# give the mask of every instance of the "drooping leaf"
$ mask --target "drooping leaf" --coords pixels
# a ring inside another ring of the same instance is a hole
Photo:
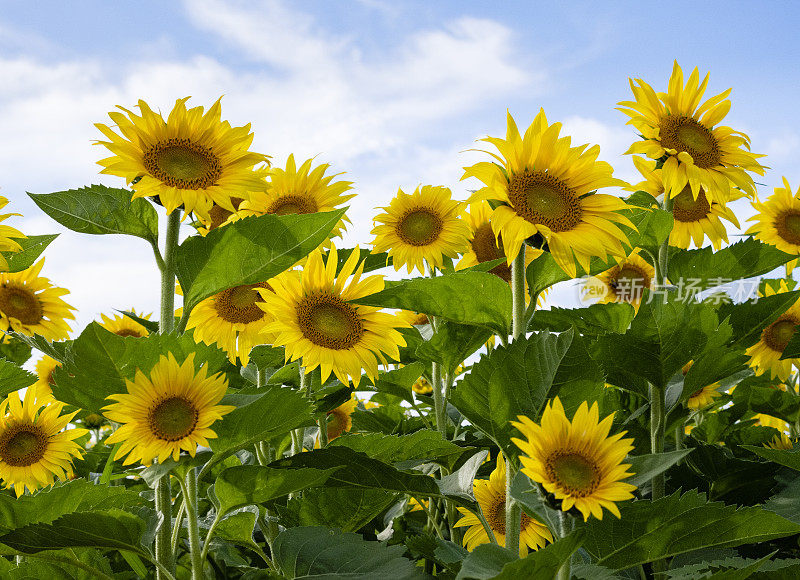
[[[124,234],[139,237],[154,243],[158,240],[158,215],[151,203],[142,198],[132,199],[132,192],[126,189],[112,188],[101,185],[91,185],[75,190],[68,190],[45,194],[28,194],[38,207],[57,222],[71,230],[81,233],[92,234]]]
[[[423,577],[421,573],[413,563],[402,556],[405,549],[403,545],[387,546],[383,543],[367,541],[357,534],[340,532],[339,530],[319,527],[298,527],[288,529],[280,533],[274,542],[274,560],[284,577],[289,579],[302,578],[314,578],[364,580],[379,578],[389,578],[403,580]]]
[[[670,451],[661,453],[640,455],[627,457],[624,461],[632,466],[627,470],[635,475],[624,480],[627,483],[639,487],[651,480],[654,476],[664,472],[687,456],[693,449],[682,449],[680,450]]]
[[[548,330],[559,332],[573,327],[581,333],[595,335],[610,333],[622,334],[626,331],[634,317],[635,312],[632,305],[625,303],[610,303],[608,304],[595,304],[585,308],[568,309],[555,307],[548,310],[537,311],[531,320],[527,330]]]
[[[441,317],[456,323],[483,326],[501,333],[507,333],[511,326],[511,293],[508,284],[493,274],[476,271],[464,271],[444,274],[433,278],[415,278],[403,281],[387,283],[383,291],[353,301],[372,306],[404,309]]]
[[[395,464],[403,462],[418,463],[429,461],[437,461],[448,467],[466,451],[472,449],[462,447],[444,439],[440,433],[427,430],[421,430],[407,435],[387,435],[376,433],[352,434],[345,434],[330,442],[330,447],[343,446],[366,454],[370,457],[391,464]]]
[[[184,293],[184,314],[190,312],[201,300],[232,287],[263,282],[289,268],[320,245],[327,237],[347,210],[343,208],[337,211],[310,214],[278,216],[269,214],[245,218],[212,231],[205,237],[191,236],[178,247],[176,260],[177,276]]]
[[[285,508],[277,507],[281,516],[281,523],[287,527],[310,526],[321,526],[341,529],[344,533],[357,531],[396,502],[401,497],[398,493],[375,489],[356,489],[345,487],[318,487],[305,490],[302,497],[294,497],[289,500]]]
[[[417,357],[426,361],[436,362],[442,365],[443,371],[453,373],[459,365],[465,361],[469,356],[483,346],[492,335],[492,331],[486,328],[454,323],[443,319],[429,340],[424,341],[416,350]]]
[[[554,578],[562,566],[582,544],[584,536],[584,530],[576,530],[565,537],[558,539],[553,543],[531,553],[527,557],[507,563],[503,567],[499,575],[495,577],[499,580],[516,580],[520,578],[526,578],[534,580]]]
[[[24,388],[36,382],[37,378],[36,376],[4,358],[0,358],[0,397],[4,397],[10,393],[19,389]]]
[[[384,392],[401,398],[409,402],[413,401],[412,386],[423,373],[425,369],[425,365],[420,362],[413,362],[394,370],[380,373],[376,382],[375,387],[378,392]]]
[[[33,265],[46,248],[59,234],[48,234],[46,235],[31,235],[24,238],[14,239],[21,247],[21,251],[11,252],[2,252],[2,256],[6,259],[9,268],[8,272],[19,272],[28,268]]]
[[[484,450],[475,454],[466,461],[459,469],[452,473],[437,480],[437,484],[442,494],[463,504],[468,505],[476,509],[477,505],[473,490],[473,482],[478,470],[485,460],[489,452]]]
[[[482,544],[475,547],[467,556],[462,563],[461,568],[455,580],[488,580],[496,577],[506,564],[513,562],[517,560],[517,556],[507,549],[498,545],[492,544]]]

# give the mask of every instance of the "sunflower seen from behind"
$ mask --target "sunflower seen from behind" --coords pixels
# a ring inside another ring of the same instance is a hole
[[[745,232],[766,243],[772,245],[784,252],[794,255],[800,255],[800,186],[794,193],[788,180],[783,176],[783,187],[775,187],[772,195],[764,202],[751,203],[758,213],[747,220],[756,222]],[[787,264],[787,276],[790,275],[797,262],[797,258]]]
[[[800,365],[800,358],[793,358],[781,359],[783,352],[800,324],[800,300],[798,300],[762,331],[758,342],[745,350],[745,354],[750,356],[749,365],[757,376],[769,372],[771,379],[786,381],[792,372],[793,367]],[[768,284],[764,286],[763,296],[770,296],[791,291],[786,282],[781,280],[778,290]]]
[[[36,386],[28,386],[23,399],[18,392],[12,392],[0,405],[0,476],[6,488],[14,488],[17,496],[22,495],[26,489],[31,492],[52,484],[57,479],[64,481],[73,476],[72,459],[82,457],[84,449],[74,441],[88,432],[84,428],[67,428],[77,412],[61,414],[65,405],[48,394],[40,392]]]
[[[540,423],[536,424],[529,417],[519,416],[517,422],[511,422],[526,439],[511,438],[521,451],[522,472],[539,484],[560,503],[564,512],[576,508],[586,521],[591,516],[602,519],[604,507],[619,518],[620,513],[616,503],[633,497],[632,492],[636,487],[621,480],[634,475],[627,470],[631,466],[622,462],[632,449],[632,439],[622,439],[625,431],[609,437],[614,413],[600,421],[597,403],[593,403],[591,409],[585,400],[579,407],[571,421],[567,418],[561,400],[557,397],[546,405]]]
[[[399,270],[405,265],[409,274],[415,269],[425,275],[425,261],[432,268],[442,269],[445,257],[454,258],[468,248],[468,225],[461,219],[463,203],[452,199],[450,189],[440,186],[425,185],[417,188],[412,194],[407,194],[400,188],[388,206],[382,208],[385,212],[376,216],[373,221],[377,224],[370,233],[375,236],[372,253],[387,252],[392,259],[395,270]]]
[[[750,138],[743,133],[719,124],[730,110],[729,89],[701,103],[708,84],[709,74],[700,82],[698,68],[694,69],[684,85],[683,69],[675,62],[666,93],[656,93],[651,86],[641,79],[629,79],[635,101],[621,101],[618,110],[630,117],[628,123],[638,130],[643,139],[633,144],[626,153],[647,155],[651,159],[663,161],[662,171],[665,188],[671,197],[679,196],[688,186],[691,195],[696,199],[702,188],[709,203],[719,199],[725,201],[732,197],[734,188],[739,188],[749,196],[756,197],[756,188],[750,173],[764,175],[765,168],[756,160],[765,155],[750,153]]]
[[[561,123],[549,124],[542,109],[522,136],[509,112],[507,116],[507,131],[505,139],[490,137],[483,139],[495,147],[499,153],[486,152],[496,161],[483,161],[466,168],[462,180],[473,176],[485,185],[469,201],[492,200],[501,203],[492,211],[491,222],[495,235],[501,236],[508,264],[514,260],[527,239],[539,234],[558,265],[571,277],[577,276],[576,261],[588,273],[591,256],[607,261],[609,256],[626,256],[622,243],[627,243],[627,236],[616,224],[621,224],[635,229],[630,220],[619,212],[629,207],[624,201],[612,195],[593,193],[600,188],[625,185],[623,181],[613,178],[610,164],[598,160],[599,146],[572,146],[570,137],[559,137]]]
[[[121,425],[106,441],[108,445],[122,443],[114,459],[125,457],[124,466],[136,462],[146,465],[156,459],[161,463],[170,457],[177,462],[182,450],[194,456],[198,446],[209,447],[208,440],[217,436],[212,428],[213,424],[236,407],[218,404],[227,391],[227,379],[220,374],[208,376],[206,365],[195,368],[194,353],[189,354],[183,363],[179,364],[171,352],[166,356],[162,355],[147,376],[138,368],[133,381],[126,380],[127,393],[115,394],[107,397],[115,402],[103,408],[105,417]]]
[[[149,335],[148,329],[143,325],[134,319],[124,314],[117,314],[110,318],[106,314],[101,314],[101,319],[100,326],[113,333],[123,337],[145,337]],[[135,309],[128,309],[133,315],[146,320],[150,318],[151,314],[137,314]]]
[[[474,479],[473,484],[473,492],[482,512],[488,523],[499,545],[505,547],[506,523],[506,480],[505,461],[499,453],[495,469],[491,472],[489,480]],[[554,539],[548,527],[524,512],[522,512],[519,553],[521,558],[525,557],[529,550],[537,550]],[[454,527],[468,527],[463,538],[464,545],[470,552],[480,545],[490,542],[487,532],[476,515],[465,508],[459,507],[459,511],[463,516]]]
[[[22,232],[2,222],[12,216],[18,216],[22,214],[9,213],[7,214],[0,214],[0,252],[17,252],[21,250],[22,248],[16,239],[27,237]],[[9,268],[6,258],[0,253],[0,272],[7,271]],[[8,203],[8,199],[0,195],[0,209],[4,208]]]
[[[337,275],[338,252],[333,244],[326,260],[319,248],[311,253],[302,271],[293,270],[284,272],[270,280],[271,289],[259,289],[264,302],[258,305],[274,318],[263,329],[274,337],[273,346],[284,346],[287,363],[301,358],[307,373],[320,367],[323,384],[333,374],[344,384],[359,384],[363,370],[372,382],[377,378],[379,363],[386,364],[386,356],[399,361],[399,347],[407,344],[396,328],[411,326],[396,316],[374,307],[352,304],[350,301],[378,292],[384,288],[383,277],[375,275],[362,278],[364,263],[359,264],[360,252],[357,246]]]
[[[67,339],[71,329],[67,321],[74,319],[73,311],[76,309],[60,298],[70,291],[53,286],[47,278],[41,277],[40,273],[44,263],[43,259],[26,269],[17,273],[0,272],[0,330],[17,332],[28,336],[39,335],[48,340],[53,341]]]
[[[110,140],[97,142],[114,154],[97,162],[103,167],[101,173],[123,177],[133,190],[133,198],[157,196],[170,214],[182,205],[186,213],[195,213],[203,220],[210,221],[209,212],[214,204],[233,212],[232,197],[247,198],[251,192],[265,191],[267,186],[263,173],[255,170],[255,166],[268,161],[268,156],[249,151],[253,138],[249,125],[233,128],[229,122],[221,120],[221,106],[219,98],[205,113],[203,107],[186,108],[188,97],[177,100],[167,119],[152,110],[146,102],[138,100],[139,115],[123,107],[118,107],[122,112],[109,112],[119,134],[105,124],[94,124]]]

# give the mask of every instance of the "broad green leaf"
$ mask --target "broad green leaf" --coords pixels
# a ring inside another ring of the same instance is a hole
[[[454,323],[443,319],[430,339],[423,342],[416,350],[417,357],[423,360],[440,363],[443,367],[443,371],[453,373],[459,365],[463,363],[469,356],[482,347],[493,334],[491,330],[484,328]]]
[[[477,453],[471,457],[456,471],[437,480],[437,484],[442,494],[450,498],[455,499],[463,504],[470,505],[473,509],[477,509],[477,505],[473,490],[473,481],[478,470],[484,462],[489,452],[484,450]]]
[[[632,305],[625,303],[611,303],[607,304],[595,304],[585,308],[567,309],[554,307],[549,310],[541,310],[536,312],[528,326],[528,330],[549,330],[559,332],[574,327],[582,334],[598,335],[610,333],[622,334],[627,330],[634,317],[635,311]]]
[[[622,517],[618,519],[609,514],[601,520],[592,519],[586,527],[587,535],[583,548],[589,552],[597,564],[615,569],[622,569],[707,547],[733,547],[750,543],[757,543],[800,533],[800,526],[760,507],[744,507],[728,506],[720,502],[707,502],[704,496],[693,490],[682,495],[678,492],[655,501],[618,502]]]
[[[271,368],[276,369],[285,366],[285,349],[282,347],[274,347],[270,345],[259,345],[252,348],[249,356],[251,361],[255,364],[258,369],[267,369]]]
[[[33,235],[23,238],[14,240],[22,247],[21,251],[13,252],[1,252],[8,263],[9,268],[8,272],[18,272],[26,269],[33,265],[46,248],[59,234],[48,234],[46,235]]]
[[[602,398],[605,388],[605,376],[600,366],[591,356],[587,348],[589,340],[576,333],[559,365],[547,396],[548,399],[558,396],[562,403],[566,412],[571,416],[585,400],[589,404]]]
[[[554,578],[562,566],[582,544],[584,536],[584,530],[577,530],[567,536],[559,539],[545,547],[531,553],[527,557],[507,563],[495,578],[499,580],[516,580],[523,578],[534,580],[548,580]]]
[[[137,516],[118,509],[113,508],[103,511],[81,512],[66,514],[50,523],[34,523],[11,531],[0,536],[0,543],[24,553],[34,553],[47,550],[76,547],[93,547],[118,549],[141,553],[140,540],[145,530],[145,522]]]
[[[516,561],[519,558],[509,550],[501,546],[489,543],[476,546],[467,556],[463,561],[461,568],[455,580],[489,580],[497,577],[497,576],[506,564]]]
[[[699,578],[710,580],[744,580],[751,577],[758,571],[767,568],[771,557],[776,553],[774,552],[758,560],[739,558],[732,558],[689,565],[671,569],[667,573],[667,579],[672,580],[692,580]],[[792,563],[796,566],[800,561],[796,560]]]
[[[434,479],[425,475],[402,472],[383,462],[371,458],[367,455],[342,446],[332,446],[324,449],[318,449],[277,460],[270,464],[270,468],[285,469],[314,468],[324,470],[339,468],[334,474],[330,475],[325,484],[326,486],[337,487],[371,488],[427,496],[441,496]]]
[[[745,348],[755,344],[760,338],[762,331],[774,321],[800,298],[800,291],[793,291],[760,298],[756,302],[750,301],[737,304],[722,304],[717,311],[721,321],[727,317],[733,329],[734,342],[732,346]]]
[[[220,504],[219,511],[228,512],[240,507],[264,503],[310,487],[321,485],[340,467],[324,470],[311,468],[288,470],[255,465],[241,465],[223,470],[217,478],[214,485],[215,494]]]
[[[664,472],[692,452],[691,448],[653,454],[647,454],[627,457],[624,461],[632,466],[627,470],[635,475],[624,480],[627,483],[640,487],[651,480],[654,476]]]
[[[13,363],[3,358],[0,358],[0,397],[4,397],[10,393],[19,389],[24,388],[36,382],[37,376],[25,370]]]
[[[698,357],[719,327],[716,313],[708,306],[698,303],[677,301],[675,295],[646,299],[651,296],[646,293],[644,302],[626,334],[607,334],[597,339],[597,357],[609,375],[620,381],[613,384],[625,384],[625,377],[630,376],[648,381],[664,389],[669,381],[688,361]]]
[[[519,338],[506,347],[499,347],[481,358],[458,384],[451,395],[451,403],[476,427],[497,443],[503,451],[515,457],[519,452],[510,440],[519,433],[509,422],[524,414],[536,420],[548,397],[558,368],[572,341],[573,331],[567,331],[557,336],[546,332],[533,334],[526,338]]]
[[[322,526],[340,529],[344,532],[356,532],[400,499],[400,494],[376,489],[356,489],[345,487],[318,487],[305,490],[301,497],[292,497],[285,507],[276,506],[281,516],[281,523],[287,527],[310,526]]]
[[[657,255],[659,247],[669,236],[673,227],[673,217],[671,213],[658,208],[644,208],[638,207],[620,212],[631,220],[637,229],[632,230],[626,226],[621,226],[627,235],[630,248],[642,248],[648,251],[653,255]]]
[[[0,357],[8,361],[20,366],[24,364],[31,358],[32,348],[26,343],[10,335],[4,335],[8,337],[4,343],[0,343]],[[0,336],[4,336],[1,332]]]
[[[800,420],[800,399],[797,395],[775,388],[746,385],[733,391],[733,402],[742,405],[756,413],[761,413],[780,418],[790,423],[794,423]]]
[[[529,294],[535,296],[556,283],[572,279],[555,261],[550,252],[545,252],[530,263],[526,269],[526,278]],[[610,260],[611,263],[606,263],[596,258],[592,258],[590,264],[590,270],[589,275],[595,275],[609,269],[613,264],[613,260]],[[577,271],[578,277],[585,274],[581,266],[577,264]]]
[[[101,185],[91,185],[75,190],[69,190],[45,194],[28,194],[38,207],[57,222],[71,230],[81,233],[92,234],[126,234],[142,238],[152,243],[158,240],[158,215],[151,203],[142,198],[132,199],[132,191],[124,189],[112,188]]]
[[[542,494],[541,489],[530,480],[527,475],[519,471],[514,477],[511,483],[511,497],[515,499],[520,505],[524,511],[551,529],[554,533],[559,529],[561,512],[545,502],[545,498]]]
[[[790,482],[784,489],[770,498],[764,504],[764,508],[774,512],[786,519],[787,519],[800,525],[800,476]],[[797,461],[797,465],[800,466],[800,461]]]
[[[56,562],[33,558],[21,558],[17,565],[8,564],[7,570],[0,563],[0,576],[5,580],[93,580],[114,577],[109,560],[98,550],[91,548],[75,548],[65,552],[54,552],[53,556],[60,559]],[[76,559],[80,566],[69,563],[71,559]]]
[[[798,471],[800,471],[800,449],[793,449],[789,450],[777,449],[748,445],[742,445],[741,447],[749,450],[755,454],[763,458]]]
[[[413,362],[395,370],[380,373],[376,382],[375,387],[378,392],[384,392],[401,398],[409,402],[413,401],[412,386],[423,373],[425,369],[425,365],[420,362]]]
[[[177,276],[184,293],[184,313],[185,317],[202,300],[231,287],[264,282],[292,266],[315,249],[325,240],[344,214],[347,208],[330,212],[298,215],[275,216],[270,214],[246,218],[209,232],[207,236],[191,236],[178,247],[176,260]]]
[[[406,547],[402,545],[388,546],[383,543],[366,541],[361,536],[351,533],[342,533],[338,530],[319,527],[300,527],[288,529],[280,533],[273,543],[273,560],[286,579],[305,578],[312,578],[363,580],[379,578],[391,578],[395,580],[404,580],[423,577],[422,572],[413,563],[402,556]]]
[[[711,245],[700,249],[679,251],[671,255],[669,263],[670,281],[675,285],[681,279],[689,290],[698,291],[717,286],[723,286],[733,281],[762,275],[797,257],[785,253],[772,246],[751,238],[747,238],[715,252]],[[739,300],[754,297],[756,285],[749,285],[749,292],[742,292]],[[740,288],[745,291],[745,285]]]
[[[379,307],[398,308],[438,316],[456,323],[483,326],[501,333],[507,333],[511,327],[511,293],[509,285],[495,275],[476,271],[464,271],[449,273],[431,278],[417,278],[396,282],[387,282],[385,290],[353,301],[357,303]]]
[[[260,549],[253,539],[253,534],[258,514],[258,509],[252,506],[229,514],[219,521],[213,537],[218,540],[225,541],[246,546],[251,548]],[[206,525],[210,526],[213,520],[210,518]]]
[[[421,430],[410,434],[400,436],[375,433],[355,434],[345,434],[331,441],[329,447],[343,446],[366,454],[370,457],[391,464],[395,464],[403,462],[420,463],[430,461],[437,461],[450,468],[457,459],[472,448],[464,448],[443,438],[440,433],[427,430]]]

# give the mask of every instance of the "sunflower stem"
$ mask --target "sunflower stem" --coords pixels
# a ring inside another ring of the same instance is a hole
[[[563,538],[570,534],[572,522],[568,519],[569,517],[564,511],[558,511],[558,534],[559,538]],[[559,570],[557,576],[557,580],[569,580],[571,576],[570,567],[571,569],[571,556],[564,563]]]
[[[438,363],[434,362],[432,364],[431,381],[432,391],[434,402],[437,430],[441,433],[444,438],[447,438],[446,429],[446,402],[442,390],[441,371],[441,367]]]
[[[208,553],[212,537],[219,523],[226,514],[226,513],[218,510],[212,523],[207,532],[205,540],[203,544],[200,556],[200,562],[202,566],[205,563]]]
[[[197,486],[197,473],[194,467],[187,474],[183,489],[186,500],[187,523],[188,531],[190,552],[192,567],[192,580],[203,580],[204,576],[203,571],[204,560],[202,558],[202,551],[199,534],[198,511]]]

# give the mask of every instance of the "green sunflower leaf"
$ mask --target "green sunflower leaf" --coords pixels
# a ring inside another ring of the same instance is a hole
[[[4,397],[10,393],[19,389],[29,386],[37,381],[37,376],[23,369],[17,365],[3,358],[0,358],[0,397]]]
[[[152,243],[156,243],[158,239],[158,215],[151,203],[142,198],[132,199],[132,192],[126,189],[112,188],[101,185],[92,185],[78,189],[62,191],[46,194],[27,193],[38,207],[57,222],[71,230],[81,233],[92,234],[125,234],[142,238]]]
[[[438,325],[437,329],[430,338],[419,345],[416,350],[416,354],[419,359],[441,364],[443,372],[454,373],[457,367],[461,364],[472,354],[484,345],[493,334],[490,329],[454,323],[443,319]]]
[[[379,392],[383,392],[393,395],[410,402],[413,400],[412,386],[422,375],[425,370],[425,365],[421,362],[413,362],[394,370],[380,373],[378,379],[375,383],[375,389]]]
[[[726,505],[721,502],[707,502],[705,496],[692,490],[682,494],[678,492],[655,501],[643,500],[617,503],[621,513],[621,519],[608,515],[601,520],[591,519],[585,528],[587,533],[583,547],[593,558],[596,564],[614,569],[622,569],[704,548],[721,548],[763,542],[800,533],[800,525],[789,521],[761,507],[739,507]]]
[[[526,279],[529,293],[532,297],[536,296],[546,289],[557,283],[569,280],[573,278],[560,267],[549,252],[545,252],[530,263],[526,269]],[[613,260],[608,260],[612,263],[607,263],[602,261],[598,258],[591,258],[589,275],[595,275],[609,269],[613,264]],[[583,270],[579,263],[577,266],[577,279],[586,274]]]
[[[628,245],[631,249],[642,248],[646,250],[652,255],[657,255],[659,247],[669,236],[673,227],[673,217],[670,212],[657,208],[646,209],[638,207],[620,212],[631,220],[637,229],[632,230],[626,226],[620,226],[627,233]]]
[[[763,387],[752,385],[740,385],[733,393],[733,402],[754,412],[777,417],[791,423],[796,423],[800,418],[800,399],[797,395],[771,387]]]
[[[441,317],[456,323],[483,326],[501,333],[507,333],[511,327],[511,292],[507,283],[492,274],[476,271],[450,272],[433,278],[414,278],[403,281],[387,281],[383,291],[352,301],[371,306],[403,309]]]
[[[472,448],[462,447],[443,438],[440,433],[427,430],[422,430],[406,435],[387,435],[378,433],[344,434],[330,442],[329,447],[343,446],[353,450],[365,453],[370,457],[391,464],[395,464],[408,462],[417,463],[436,461],[450,468],[457,459],[466,452],[472,451]]]
[[[323,243],[348,208],[343,208],[336,211],[310,214],[277,216],[270,214],[245,218],[209,232],[207,236],[191,236],[182,243],[177,250],[176,263],[177,276],[184,293],[184,319],[201,300],[232,287],[264,282],[294,265]]]
[[[624,480],[624,482],[639,487],[648,482],[655,476],[665,471],[680,461],[693,451],[691,448],[653,454],[646,454],[626,457],[623,463],[631,464],[627,470],[635,475]]]
[[[366,273],[381,269],[393,265],[392,259],[386,252],[374,254],[368,249],[364,248],[359,248],[360,259],[364,264],[363,272]],[[337,274],[340,272],[347,260],[352,254],[355,248],[345,248],[343,249],[337,248]]]
[[[720,320],[727,318],[733,330],[733,340],[730,346],[742,348],[748,347],[759,341],[762,331],[774,321],[800,298],[800,290],[761,297],[756,301],[749,301],[737,304],[722,304],[718,310]]]
[[[528,330],[548,330],[560,332],[573,327],[582,334],[597,335],[611,333],[622,334],[627,330],[635,315],[635,311],[632,305],[625,303],[610,303],[608,304],[595,304],[585,308],[568,309],[555,307],[548,310],[537,311],[528,325]]]
[[[395,580],[406,580],[425,577],[420,569],[402,555],[406,549],[404,545],[387,546],[385,543],[366,541],[359,535],[352,533],[342,533],[340,530],[320,527],[298,527],[285,530],[278,535],[273,544],[273,557],[275,563],[285,578],[290,579],[300,578],[309,579],[313,578],[363,580],[378,578],[391,578]]]
[[[669,265],[670,279],[673,284],[678,284],[680,280],[688,288],[698,291],[718,286],[725,286],[735,281],[763,275],[797,257],[779,250],[775,247],[752,238],[748,238],[717,251],[710,246],[701,249],[676,251],[670,258]],[[731,289],[733,294],[740,292],[739,300],[753,298],[758,286],[756,282],[752,284],[734,285]]]
[[[745,445],[740,446],[767,460],[790,468],[800,472],[800,449],[790,449],[786,450],[780,449],[774,449],[761,446]]]
[[[2,252],[3,257],[6,259],[9,267],[9,272],[19,272],[28,268],[33,265],[49,244],[58,237],[58,234],[49,234],[45,235],[33,235],[23,238],[14,240],[22,247],[21,251],[15,252]]]
[[[280,515],[281,523],[287,527],[312,526],[322,526],[340,529],[344,532],[355,532],[361,528],[396,502],[402,495],[378,489],[355,489],[344,487],[316,487],[304,491],[302,497],[294,497],[288,501],[286,506],[275,506]]]

